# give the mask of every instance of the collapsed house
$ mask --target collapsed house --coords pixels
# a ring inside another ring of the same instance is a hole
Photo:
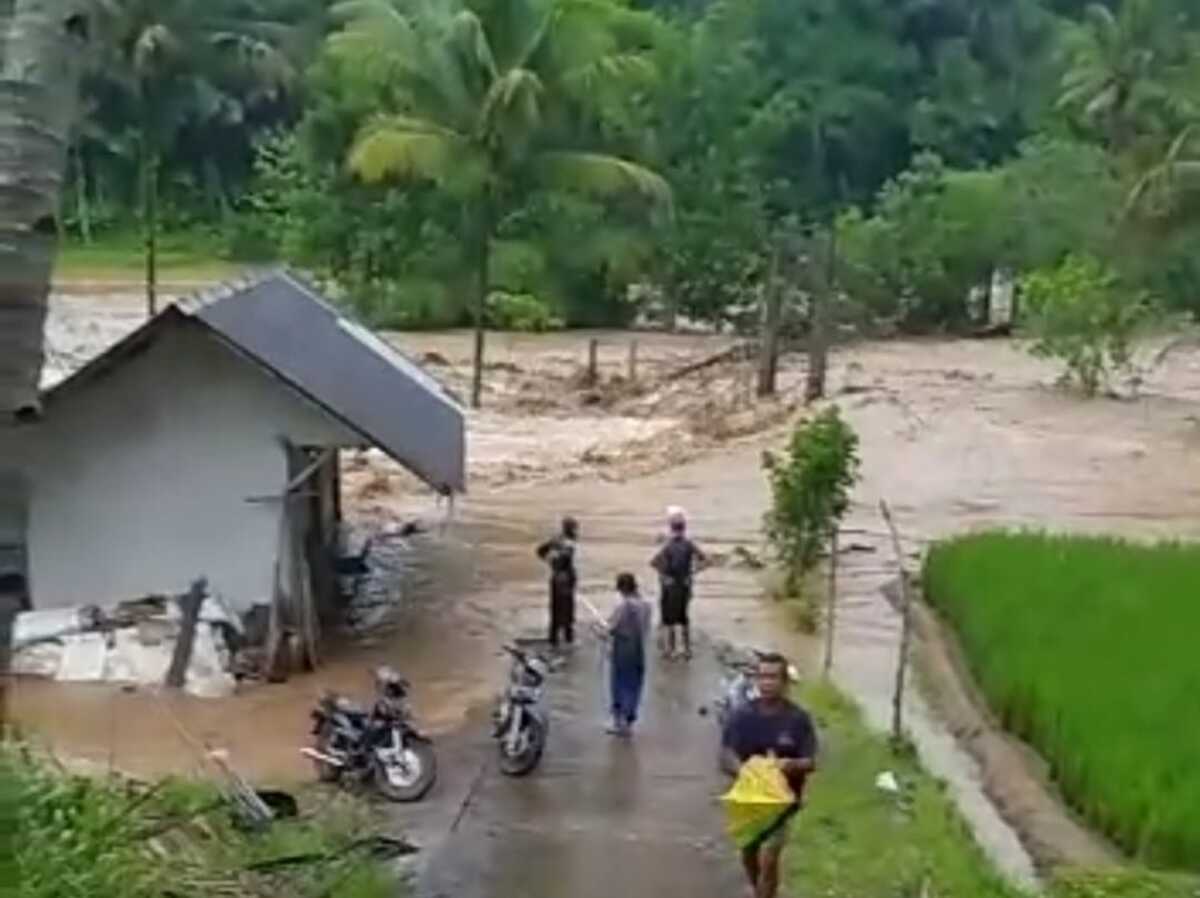
[[[293,663],[315,665],[321,624],[336,619],[343,597],[337,575],[342,517],[339,451],[377,447],[445,497],[463,491],[465,482],[464,416],[456,402],[427,374],[374,334],[340,314],[297,277],[278,271],[253,283],[174,304],[44,394],[42,418],[5,434],[0,469],[20,472],[0,483],[0,576],[25,585],[28,605],[36,614],[58,609],[125,607],[125,621],[135,623],[129,602],[140,602],[142,619],[155,616],[152,597],[177,596],[202,577],[208,584],[202,619],[244,632],[246,621],[265,621],[267,666],[278,666],[290,646]],[[81,615],[80,629],[95,618]]]

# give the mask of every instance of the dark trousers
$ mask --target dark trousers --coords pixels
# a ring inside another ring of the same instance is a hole
[[[612,715],[617,722],[631,725],[637,720],[644,680],[645,670],[644,665],[639,663],[623,663],[614,657],[611,669]]]
[[[575,602],[575,584],[552,580],[550,584],[550,610],[549,641],[552,646],[558,646],[561,640],[570,645],[574,642]]]

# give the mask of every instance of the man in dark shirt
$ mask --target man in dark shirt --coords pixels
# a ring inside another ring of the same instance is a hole
[[[673,510],[668,519],[670,536],[651,561],[651,566],[659,573],[661,587],[660,608],[660,621],[666,640],[662,651],[667,658],[676,658],[676,630],[680,631],[683,658],[691,659],[690,621],[689,610],[691,600],[694,573],[706,563],[706,555],[687,535],[686,519],[681,511]]]
[[[560,534],[538,546],[536,554],[550,569],[549,593],[550,605],[549,640],[552,647],[558,647],[561,638],[569,647],[574,642],[575,596],[577,583],[576,550],[579,530],[577,520],[567,515],[562,521]]]
[[[736,775],[742,764],[753,756],[775,757],[796,797],[795,809],[780,826],[759,843],[743,850],[742,861],[757,898],[777,898],[781,855],[786,843],[789,823],[800,805],[807,777],[815,768],[817,741],[815,729],[809,714],[788,699],[789,667],[787,660],[777,653],[760,656],[756,677],[759,699],[735,710],[726,727],[723,743],[723,766],[732,775]]]

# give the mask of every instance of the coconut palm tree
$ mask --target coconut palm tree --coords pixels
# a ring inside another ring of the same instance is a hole
[[[79,76],[92,25],[87,0],[16,0],[9,22],[0,21],[0,416],[36,414],[39,378],[43,359],[43,325],[57,235],[56,218],[71,128],[76,114]],[[10,423],[0,419],[0,429]]]
[[[1137,136],[1138,126],[1148,109],[1166,100],[1169,92],[1161,80],[1175,61],[1171,23],[1158,0],[1124,0],[1117,12],[1100,3],[1094,3],[1087,8],[1084,23],[1072,32],[1067,45],[1068,68],[1062,80],[1058,104],[1060,108],[1077,113],[1085,123],[1100,129],[1114,153],[1126,151]]]
[[[348,156],[349,168],[367,183],[389,180],[433,182],[463,204],[463,239],[470,244],[475,338],[471,403],[477,409],[481,403],[485,316],[492,245],[504,218],[536,190],[570,191],[605,197],[621,194],[641,196],[651,209],[670,210],[670,188],[658,174],[628,160],[594,151],[603,117],[619,112],[633,85],[650,78],[648,19],[605,0],[353,0],[334,9],[345,25],[330,38],[331,52],[379,76],[393,94],[393,107],[364,125]]]
[[[145,248],[147,312],[151,316],[157,312],[157,243],[159,224],[159,189],[164,158],[181,129],[189,123],[240,122],[245,104],[256,92],[273,93],[283,89],[292,79],[292,69],[284,54],[277,49],[286,39],[287,29],[279,23],[247,19],[232,0],[101,0],[108,55],[100,75],[119,84],[132,104],[137,133]]]
[[[57,233],[55,221],[72,124],[76,113],[79,78],[92,27],[90,5],[84,0],[15,0],[9,21],[0,20],[0,486],[20,482],[21,472],[5,454],[4,431],[16,421],[36,415],[44,345],[43,327]],[[7,734],[6,688],[10,658],[9,633],[19,606],[12,594],[0,594],[0,739]]]

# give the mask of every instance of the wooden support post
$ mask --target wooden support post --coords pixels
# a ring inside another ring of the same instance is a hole
[[[15,618],[20,609],[20,601],[18,595],[0,593],[0,742],[8,737],[8,691],[12,653],[11,647]]]
[[[629,349],[627,375],[627,380],[631,383],[636,383],[638,375],[638,341],[634,339],[630,342]]]
[[[890,533],[896,555],[900,586],[900,597],[901,635],[893,701],[892,737],[895,744],[900,744],[903,736],[903,704],[910,650],[912,625],[911,598],[900,537],[890,510],[886,502],[881,499],[880,506],[881,513]]]
[[[768,280],[765,288],[757,394],[760,398],[774,396],[776,392],[779,350],[778,343],[781,317],[782,291],[779,277],[780,251],[777,244],[772,252]]]
[[[839,546],[838,532],[836,528],[831,537],[827,603],[825,619],[825,646],[823,668],[823,672],[826,679],[830,676],[833,664],[834,654],[838,580]]]
[[[589,386],[595,386],[598,382],[598,339],[594,338],[589,340],[588,349],[587,376],[587,382]]]
[[[180,631],[175,645],[171,663],[166,674],[165,685],[170,688],[181,689],[185,685],[187,672],[191,659],[200,610],[207,592],[207,581],[202,578],[193,582],[187,593],[179,599],[182,619]]]

